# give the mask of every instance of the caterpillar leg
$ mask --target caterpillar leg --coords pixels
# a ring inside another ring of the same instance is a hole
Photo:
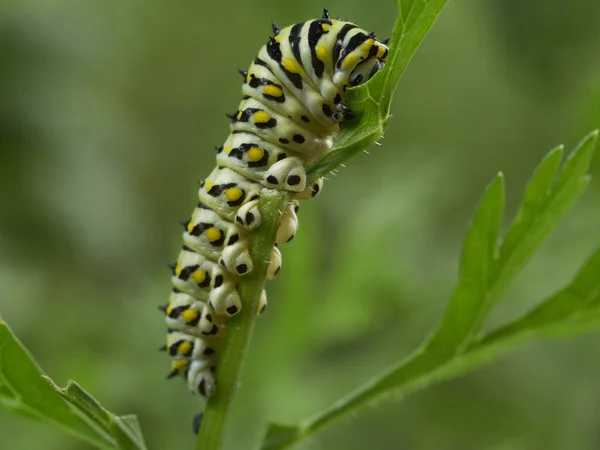
[[[290,157],[281,160],[272,165],[266,173],[265,178],[266,184],[270,187],[281,190],[296,192],[302,192],[306,187],[306,172],[302,160],[296,157]]]
[[[236,215],[235,220],[248,230],[252,230],[257,228],[261,222],[261,218],[258,206],[260,201],[257,199],[249,202],[239,208]]]
[[[277,231],[276,238],[276,243],[281,245],[292,240],[294,237],[298,229],[298,219],[297,215],[298,205],[298,201],[294,200],[287,204],[281,218],[280,225]]]
[[[295,195],[294,198],[299,199],[308,199],[313,198],[322,190],[323,184],[323,178],[321,177],[315,181],[312,185],[308,186],[305,190]]]
[[[203,417],[203,413],[199,413],[194,416],[192,426],[194,434],[198,434],[199,432]]]
[[[270,262],[267,271],[266,278],[270,280],[275,277],[280,270],[282,263],[282,258],[281,253],[277,246],[275,245],[272,250]]]
[[[253,263],[248,250],[248,243],[245,239],[242,243],[238,240],[236,244],[226,246],[223,250],[219,262],[220,265],[230,272],[241,276],[252,272],[253,268]]]
[[[180,375],[184,376],[187,380],[189,390],[193,393],[197,393],[205,397],[211,396],[215,392],[216,384],[213,373],[215,367],[213,361],[204,359],[190,361],[182,359],[174,359],[172,362],[172,369],[167,378],[173,378]]]
[[[257,310],[257,314],[262,314],[265,310],[267,307],[267,295],[265,290],[263,290],[261,296]]]
[[[216,388],[216,384],[213,373],[215,369],[214,363],[212,361],[202,360],[194,360],[191,364],[187,373],[188,387],[192,393],[197,393],[204,397],[210,397],[214,392]]]

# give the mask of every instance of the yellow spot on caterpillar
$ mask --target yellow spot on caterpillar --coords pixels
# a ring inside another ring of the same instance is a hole
[[[166,315],[170,315],[172,311],[173,307],[170,303],[169,303],[165,311]]]
[[[284,57],[282,61],[282,64],[284,68],[288,71],[292,73],[299,73],[300,71],[300,67],[298,63],[294,58],[288,57]]]
[[[326,23],[323,23],[322,26],[322,30],[326,32],[330,29],[330,24]]]
[[[248,156],[248,160],[252,162],[257,162],[261,160],[264,156],[264,150],[258,147],[253,147],[248,150],[247,154]]]
[[[271,118],[269,114],[263,111],[258,111],[253,114],[253,118],[255,123],[267,123]]]
[[[225,195],[228,201],[235,201],[242,197],[243,193],[242,189],[238,187],[232,187],[234,188],[230,188],[225,191]]]
[[[182,312],[182,317],[185,322],[188,323],[192,322],[196,320],[198,316],[198,311],[194,309],[189,309],[189,308]]]
[[[214,185],[215,184],[211,181],[206,181],[204,187],[207,192],[211,190]]]
[[[232,146],[225,146],[224,149],[224,153],[227,155],[229,155],[233,148]]]
[[[178,372],[183,372],[188,366],[188,365],[187,361],[183,360],[173,360],[172,365],[172,369]]]
[[[187,229],[188,233],[191,233],[192,232],[194,227],[194,223],[190,220],[187,225]]]
[[[193,346],[191,342],[187,341],[185,341],[181,343],[178,348],[178,353],[182,355],[184,355],[190,352]]]
[[[373,46],[375,44],[375,40],[373,39],[369,39],[366,41],[361,46],[361,52],[367,56],[370,50]]]
[[[376,56],[378,57],[376,58],[382,58],[386,51],[387,50],[385,46],[381,45],[378,45],[378,51]]]
[[[283,94],[282,89],[274,85],[267,85],[263,87],[263,93],[270,96],[275,97],[279,97]]]
[[[246,83],[250,83],[251,79],[251,78],[255,75],[249,72],[248,73],[246,79]]]
[[[221,233],[219,229],[215,227],[211,227],[205,231],[206,236],[209,241],[210,242],[214,242],[219,240],[221,236]]]
[[[206,272],[202,270],[198,269],[192,273],[192,277],[197,284],[201,284],[206,278]]]
[[[276,37],[275,35],[275,40],[276,42],[280,42],[281,40],[281,35],[277,35]]]
[[[358,58],[355,54],[350,54],[346,56],[347,57],[343,60],[342,67],[345,69],[349,69],[355,66],[358,62]]]
[[[182,270],[182,268],[180,264],[177,264],[175,268],[175,275],[178,276],[181,274]]]
[[[327,48],[325,45],[321,45],[316,48],[316,55],[320,61],[326,61],[328,57],[329,53]]]
[[[244,112],[240,110],[237,115],[236,118],[238,120],[240,120],[242,117],[243,113]]]

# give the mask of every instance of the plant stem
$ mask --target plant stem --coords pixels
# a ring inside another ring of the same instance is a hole
[[[261,225],[252,234],[250,241],[250,253],[254,266],[252,273],[241,278],[238,287],[243,307],[241,312],[230,319],[228,329],[218,362],[216,372],[217,388],[215,394],[208,399],[196,445],[196,450],[221,450],[223,442],[226,423],[234,397],[239,387],[246,353],[248,349],[256,317],[256,313],[265,282],[266,273],[280,220],[287,196],[274,190],[262,189],[259,208],[261,216]]]

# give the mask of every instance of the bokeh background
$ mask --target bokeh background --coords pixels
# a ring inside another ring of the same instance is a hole
[[[0,312],[59,385],[75,378],[115,413],[137,413],[151,449],[192,449],[191,417],[201,408],[180,381],[165,381],[169,360],[155,350],[163,343],[164,321],[155,306],[165,302],[170,288],[168,265],[177,255],[182,231],[177,220],[187,218],[195,203],[197,182],[214,165],[214,145],[223,142],[229,126],[224,114],[235,110],[240,98],[239,67],[246,67],[270,33],[270,21],[285,25],[320,15],[324,3],[315,0],[231,2],[132,0],[2,0],[0,12]],[[302,206],[300,235],[284,249],[284,270],[269,286],[270,308],[259,321],[236,410],[228,449],[252,449],[268,419],[294,423],[320,410],[412,350],[439,318],[455,278],[460,244],[478,197],[491,177],[500,169],[507,176],[508,212],[513,214],[528,176],[545,153],[560,142],[572,148],[583,135],[600,124],[600,2],[545,0],[451,0],[409,67],[396,94],[393,120],[380,146],[358,156],[328,182],[319,198]],[[600,336],[588,336],[565,342],[538,343],[467,376],[368,411],[315,437],[301,448],[331,450],[396,449],[576,450],[600,448]],[[600,240],[600,157],[598,153],[593,170],[597,178],[583,199],[507,293],[490,325],[512,318],[564,284]],[[9,450],[90,448],[61,432],[0,410],[0,447]],[[396,10],[391,0],[355,1],[330,0],[326,7],[385,38],[391,31]]]

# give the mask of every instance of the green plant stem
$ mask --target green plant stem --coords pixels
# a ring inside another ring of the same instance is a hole
[[[252,234],[250,245],[250,252],[254,265],[252,273],[241,278],[238,287],[243,307],[241,312],[230,319],[227,332],[216,372],[217,388],[215,394],[208,399],[195,450],[218,450],[222,448],[226,423],[234,397],[239,387],[246,353],[248,349],[256,317],[256,313],[265,282],[267,269],[281,215],[287,199],[286,195],[270,189],[265,189],[261,192],[260,203],[261,224]]]

